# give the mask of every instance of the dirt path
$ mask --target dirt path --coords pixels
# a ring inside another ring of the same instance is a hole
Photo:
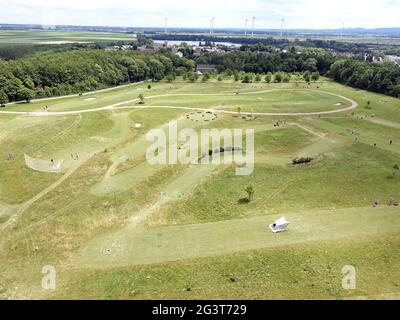
[[[0,114],[22,115],[35,117],[60,116],[76,115],[84,113],[97,112],[116,109],[120,110],[123,109],[174,109],[202,111],[210,111],[215,113],[232,114],[237,114],[237,112],[217,109],[197,108],[187,107],[165,106],[123,106],[123,105],[139,101],[139,98],[126,101],[107,106],[96,108],[71,111],[49,112],[35,112],[13,111],[0,111]],[[312,90],[306,90],[313,92],[323,93],[337,97],[352,103],[349,107],[333,110],[314,112],[297,112],[289,113],[291,112],[279,113],[264,113],[242,112],[240,114],[247,115],[272,116],[309,116],[326,115],[344,112],[352,110],[358,107],[358,103],[350,98],[329,92]],[[158,95],[146,97],[146,99],[151,99],[165,97],[190,96],[229,96],[229,94],[165,94],[163,95]],[[240,93],[246,95],[272,92],[277,91],[291,91],[284,89],[276,89],[274,90],[269,90],[253,92]]]
[[[122,119],[115,120],[114,127],[107,133],[110,134],[116,130],[122,129],[120,139],[112,140],[105,144],[98,147],[97,150],[93,150],[87,153],[81,153],[79,160],[72,166],[56,181],[41,191],[30,199],[21,204],[14,206],[10,218],[0,225],[0,231],[4,230],[17,221],[18,217],[24,213],[27,210],[36,202],[42,198],[55,189],[65,181],[72,175],[97,152],[99,152],[108,146],[109,147],[125,139],[129,131],[129,123],[126,117],[119,117]]]
[[[88,95],[101,93],[110,91],[123,88],[125,87],[132,86],[144,83],[144,81],[139,81],[141,82],[132,83],[128,84],[99,90],[82,93],[82,96],[86,96]],[[60,99],[77,97],[81,96],[78,94],[71,94],[73,95],[59,96],[46,98],[36,99],[31,100],[31,102],[35,102],[48,101]],[[18,104],[22,102],[11,102],[4,105],[6,105],[6,106]]]
[[[301,243],[323,241],[400,232],[400,225],[395,221],[398,221],[398,208],[381,206],[377,208],[368,207],[360,208],[348,208],[332,210],[315,210],[307,212],[290,212],[279,215],[271,215],[189,225],[182,225],[162,226],[149,228],[141,227],[134,228],[128,227],[117,232],[105,234],[94,238],[81,250],[81,266],[91,268],[98,269],[167,262],[191,258],[205,257],[259,249],[282,247]],[[280,235],[272,234],[266,225],[284,215],[291,223],[289,232]],[[374,222],[383,218],[387,223],[378,225]],[[104,254],[104,249],[112,248],[111,254]]]

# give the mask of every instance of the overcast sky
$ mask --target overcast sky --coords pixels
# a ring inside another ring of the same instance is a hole
[[[256,16],[256,28],[280,28],[280,19],[285,18],[287,28],[341,28],[342,24],[346,27],[362,27],[366,28],[389,27],[400,27],[400,0],[273,0],[129,0],[0,0],[0,23],[21,23],[52,25],[90,25],[144,27],[164,27],[165,17],[168,17],[168,27],[208,27],[210,18],[215,16],[215,28],[225,27],[240,28],[244,27],[246,17]]]

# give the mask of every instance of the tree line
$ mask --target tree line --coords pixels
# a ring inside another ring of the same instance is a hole
[[[208,53],[203,56],[196,58],[196,62],[200,64],[213,64],[217,65],[220,72],[226,72],[234,74],[243,71],[249,74],[264,74],[273,73],[278,75],[278,81],[288,79],[285,75],[279,76],[279,73],[303,73],[307,82],[315,77],[318,77],[317,73],[329,77],[338,82],[349,86],[396,97],[400,97],[400,68],[391,62],[377,63],[372,63],[367,61],[363,61],[361,56],[346,57],[336,56],[323,49],[313,48],[290,47],[288,50],[281,50],[271,46],[266,46],[262,44],[258,44],[253,46],[248,46],[242,47],[242,50],[237,52],[223,53],[214,52]]]
[[[195,59],[198,64],[216,64],[221,72],[226,70],[259,73],[276,72],[281,71],[289,73],[306,71],[313,72],[317,71],[324,75],[328,72],[331,65],[335,60],[333,56],[324,50],[313,48],[304,48],[300,49],[293,47],[287,50],[283,51],[274,47],[261,45],[257,45],[253,47],[245,47],[245,50],[227,53],[212,52]]]
[[[34,98],[40,98],[78,93],[100,89],[148,79],[158,81],[169,75],[174,75],[177,71],[186,72],[194,67],[194,62],[168,53],[159,54],[151,53],[142,53],[131,51],[108,52],[103,50],[85,49],[61,52],[46,52],[8,61],[0,60],[0,104],[3,105],[8,102],[17,101],[29,101]]]
[[[400,97],[400,68],[391,63],[372,63],[360,61],[356,61],[351,59],[340,59],[333,63],[328,74],[333,80],[353,87],[375,92],[396,97]]]
[[[400,69],[391,63],[374,63],[358,60],[356,56],[349,58],[336,56],[323,49],[298,47],[293,46],[284,50],[263,44],[244,46],[241,50],[227,53],[211,52],[199,57],[186,56],[181,58],[166,50],[158,53],[144,53],[132,50],[112,52],[91,48],[86,48],[55,51],[42,51],[17,59],[7,61],[0,59],[0,105],[14,101],[29,101],[34,98],[40,98],[86,92],[148,79],[173,81],[177,75],[182,75],[191,82],[197,81],[198,76],[194,71],[196,64],[216,64],[220,74],[218,79],[223,80],[225,76],[234,76],[236,81],[249,82],[257,81],[276,82],[289,82],[292,73],[301,75],[306,82],[315,81],[321,75],[330,77],[336,81],[350,86],[398,97],[400,96]],[[201,79],[207,81],[208,74]],[[142,42],[148,41],[143,37]]]

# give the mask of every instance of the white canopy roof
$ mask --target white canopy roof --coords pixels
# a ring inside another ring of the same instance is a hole
[[[274,223],[275,225],[275,226],[279,227],[280,226],[288,225],[289,223],[285,218],[284,216],[283,218],[281,218]]]
[[[288,227],[289,223],[284,217],[278,220],[273,224],[269,225],[269,227],[273,233],[275,233],[284,232],[288,230]]]

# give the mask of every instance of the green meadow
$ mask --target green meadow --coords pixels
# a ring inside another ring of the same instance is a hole
[[[298,83],[273,84],[263,83],[242,84],[228,80],[190,83],[177,78],[175,82],[139,83],[103,91],[8,105],[0,111],[0,299],[74,299],[78,298],[129,299],[391,299],[400,297],[400,207],[387,205],[390,199],[400,200],[400,172],[394,168],[400,164],[400,100],[351,88],[323,79],[306,87]],[[169,164],[151,165],[145,158],[150,143],[145,136],[152,128],[168,132],[168,122],[176,120],[180,129],[253,129],[255,133],[255,171],[249,176],[236,176],[236,165],[220,164]],[[43,161],[64,160],[60,173],[35,171],[25,165],[24,154]],[[342,289],[342,267],[353,265],[358,273],[356,290]],[[52,265],[57,272],[57,290],[42,289],[42,267]],[[267,225],[284,216],[290,223],[289,232],[273,235]],[[293,166],[292,159],[311,156],[311,163]],[[328,114],[314,113],[344,109],[351,105],[353,100],[358,107],[346,111]],[[249,203],[245,189],[251,185],[256,193]],[[304,115],[280,116],[272,113],[309,113]],[[48,31],[54,42],[61,37]],[[139,104],[139,94],[144,95],[144,104]]]

